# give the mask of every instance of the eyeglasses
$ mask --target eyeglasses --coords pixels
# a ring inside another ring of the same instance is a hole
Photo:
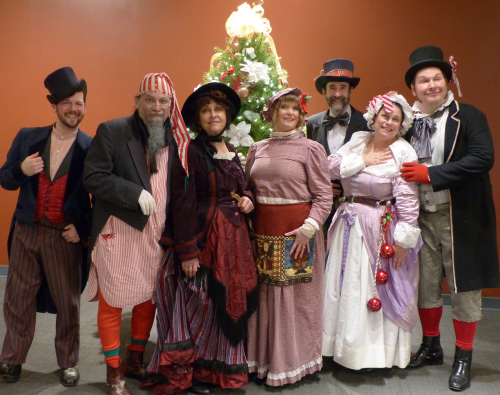
[[[171,103],[171,98],[169,97],[163,98],[159,100],[155,100],[154,98],[149,97],[144,99],[145,104],[149,107],[152,107],[159,106],[163,109],[170,107]]]

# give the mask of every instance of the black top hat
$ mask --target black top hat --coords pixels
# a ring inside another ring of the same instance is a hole
[[[84,79],[79,80],[71,67],[64,67],[57,70],[52,73],[44,79],[44,84],[51,94],[46,96],[50,103],[55,104],[64,99],[71,96],[76,92],[83,91],[85,97],[87,90],[87,85]]]
[[[203,85],[193,92],[186,100],[181,111],[182,116],[186,125],[193,127],[193,123],[196,118],[196,99],[203,93],[211,91],[220,91],[225,94],[227,98],[232,105],[232,110],[230,114],[228,114],[233,121],[241,109],[241,100],[237,93],[231,88],[225,84],[217,82],[210,82],[204,85]]]
[[[359,84],[360,78],[353,77],[353,73],[354,67],[353,63],[349,60],[339,58],[330,60],[324,63],[324,68],[321,72],[321,75],[315,79],[315,85],[318,92],[322,94],[322,90],[329,81],[333,81],[348,82],[353,89]]]
[[[412,81],[419,70],[429,67],[436,67],[441,70],[448,81],[450,81],[452,76],[452,68],[450,64],[443,60],[443,53],[441,49],[435,46],[422,46],[413,51],[409,57],[410,67],[405,75],[405,81],[408,87],[411,88]]]

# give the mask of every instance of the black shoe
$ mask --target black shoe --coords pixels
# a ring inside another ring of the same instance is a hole
[[[471,386],[470,370],[472,359],[472,350],[464,350],[457,346],[456,345],[455,357],[452,369],[452,372],[449,379],[449,389],[456,391],[462,391],[467,389]]]
[[[249,373],[249,381],[253,382],[254,383],[259,386],[261,386],[265,383],[266,379],[264,377],[263,379],[259,378],[257,373]]]
[[[3,378],[8,382],[13,383],[18,381],[20,377],[22,365],[16,365],[2,362],[1,364],[0,362],[0,370],[3,375]]]
[[[420,368],[427,365],[442,365],[444,358],[444,354],[440,344],[440,335],[433,337],[427,336],[423,336],[422,344],[418,350],[417,353],[413,354],[409,363],[405,369],[409,369]]]
[[[71,367],[63,369],[60,381],[61,384],[65,386],[73,386],[77,385],[78,382],[80,377],[79,373],[78,368],[76,365],[75,367]]]
[[[200,395],[213,395],[214,393],[213,389],[202,383],[197,382],[195,381],[192,386],[188,389],[189,392]]]
[[[377,369],[373,368],[361,368],[363,369],[353,370],[354,373],[358,373],[362,374],[371,373],[375,371]]]

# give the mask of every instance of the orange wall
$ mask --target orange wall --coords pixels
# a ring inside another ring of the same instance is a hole
[[[180,105],[200,82],[216,46],[225,46],[225,21],[244,0],[195,1],[191,0],[18,0],[14,1],[0,0],[0,112],[4,124],[0,138],[0,160],[2,164],[14,137],[21,127],[48,125],[56,120],[47,100],[43,80],[51,71],[64,66],[72,66],[79,77],[86,79],[89,88],[86,117],[81,126],[86,133],[94,135],[99,122],[132,114],[134,94],[142,77],[149,72],[165,71],[175,83]],[[314,90],[313,79],[319,74],[324,61],[337,57],[350,58],[355,64],[355,75],[362,79],[352,98],[353,105],[362,111],[374,95],[396,89],[412,102],[411,94],[404,84],[404,74],[408,66],[408,56],[417,46],[433,44],[441,47],[446,56],[453,54],[458,63],[458,74],[464,96],[461,101],[474,104],[487,114],[497,151],[500,152],[500,138],[495,132],[500,121],[497,99],[500,57],[498,48],[499,38],[500,2],[493,0],[477,2],[445,0],[441,1],[359,0],[346,1],[326,0],[267,0],[264,5],[265,15],[271,22],[272,34],[283,66],[289,73],[289,84],[312,94],[311,114],[325,109],[324,99]],[[1,190],[0,240],[7,240],[10,219],[18,193]],[[498,161],[491,173],[496,205],[500,213],[500,175]],[[0,264],[7,265],[6,242],[0,244]]]

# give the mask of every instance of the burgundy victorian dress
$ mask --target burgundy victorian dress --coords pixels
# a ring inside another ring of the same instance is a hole
[[[214,155],[213,149],[199,138],[190,143],[188,150],[188,178],[177,156],[173,165],[171,179],[172,191],[171,210],[162,241],[171,252],[160,270],[157,292],[158,343],[142,387],[159,394],[171,394],[181,392],[193,385],[193,380],[217,385],[223,388],[237,388],[248,384],[248,366],[244,348],[248,319],[256,309],[258,298],[255,264],[245,215],[240,212],[231,192],[254,199],[246,187],[245,177],[234,147],[226,142],[230,153]],[[181,261],[199,257],[200,267],[195,277],[190,279],[182,272]]]

